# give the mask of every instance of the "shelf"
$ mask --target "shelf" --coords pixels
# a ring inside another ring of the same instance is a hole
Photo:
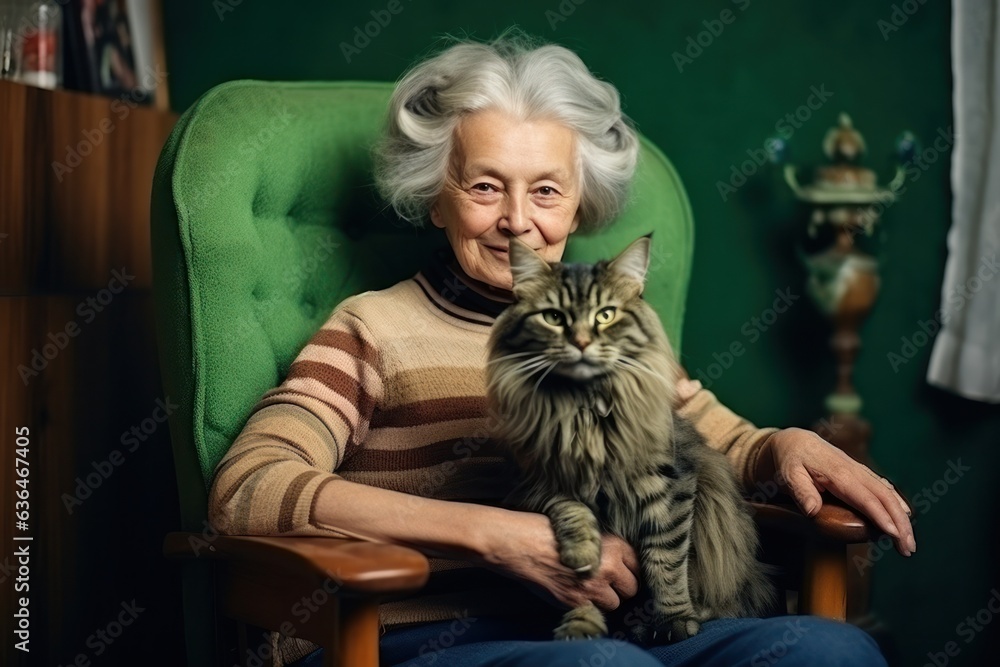
[[[131,106],[122,100],[69,91],[41,89],[7,81],[0,83],[0,189],[0,236],[0,270],[0,294],[68,293],[105,288],[113,270],[124,267],[137,276],[133,287],[148,288],[151,283],[149,239],[149,204],[153,171],[160,151],[178,115],[142,106]]]
[[[167,428],[160,428],[132,453],[121,447],[120,435],[147,417],[162,392],[153,330],[149,210],[154,168],[160,151],[178,116],[146,107],[132,108],[115,99],[68,91],[52,91],[0,80],[0,341],[0,365],[6,372],[0,383],[0,431],[12,438],[16,429],[30,429],[31,660],[8,640],[0,650],[0,665],[56,664],[79,653],[92,627],[87,619],[105,605],[136,596],[134,581],[148,581],[138,594],[151,609],[143,622],[168,636],[180,636],[179,609],[169,605],[180,585],[145,545],[176,525],[176,499]],[[0,519],[0,541],[9,546],[20,528],[14,525],[15,458],[11,452],[0,461],[0,507],[9,508]],[[96,491],[79,485],[117,449],[126,452],[125,472],[101,480]],[[13,586],[0,586],[0,617],[9,620],[17,607]],[[65,506],[67,494],[86,496],[86,506]],[[132,633],[122,641],[139,641],[141,635]]]

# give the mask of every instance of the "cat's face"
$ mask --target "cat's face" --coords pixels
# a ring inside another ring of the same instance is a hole
[[[495,356],[516,355],[508,358],[512,368],[523,366],[523,373],[532,375],[532,379],[548,374],[578,382],[585,382],[620,371],[635,372],[635,360],[649,345],[660,324],[649,319],[652,311],[640,298],[649,258],[649,238],[643,237],[636,241],[613,261],[594,264],[549,264],[523,245],[511,242],[511,257],[515,302],[497,323]]]

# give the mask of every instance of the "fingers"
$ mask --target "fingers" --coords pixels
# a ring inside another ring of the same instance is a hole
[[[619,547],[621,559],[626,568],[634,575],[639,577],[640,571],[640,565],[638,557],[633,547],[624,540],[616,536],[609,536],[607,541],[610,548],[613,543]]]
[[[912,517],[912,510],[895,488],[886,478],[880,477],[881,482],[885,485],[891,497],[891,502],[893,501],[898,505],[900,509],[907,518],[907,522],[909,525],[909,518]]]
[[[638,593],[640,565],[634,550],[627,542],[614,535],[605,535],[603,540],[602,559],[601,566],[594,576],[582,578],[567,570],[568,577],[563,580],[565,594],[561,596],[563,600],[573,606],[589,601],[603,611],[610,611],[618,608],[623,600],[633,597]]]
[[[912,526],[909,519],[913,511],[889,482],[815,434],[793,429],[787,429],[774,434],[772,448],[777,473],[782,473],[789,490],[804,513],[812,517],[822,506],[821,491],[828,490],[849,505],[863,513],[881,530],[895,538],[896,549],[906,557],[916,549]]]
[[[611,573],[610,584],[614,591],[618,593],[621,598],[626,599],[632,598],[638,593],[639,585],[639,581],[635,574],[623,568]]]
[[[885,480],[885,484],[877,483],[871,487],[871,491],[889,514],[897,533],[896,549],[904,556],[908,556],[916,550],[915,539],[906,506],[892,487]],[[883,527],[886,532],[892,533]]]
[[[640,566],[638,558],[633,547],[621,538],[611,535],[605,535],[604,552],[605,559],[600,574],[606,576],[609,584],[623,599],[632,598],[638,591]]]
[[[876,476],[864,474],[854,474],[850,471],[835,479],[831,485],[831,491],[844,501],[866,514],[877,527],[894,538],[897,550],[904,556],[909,556],[916,548],[911,524],[905,510],[905,505],[897,501],[897,495]]]
[[[604,611],[612,611],[618,608],[621,603],[621,597],[607,580],[590,580],[584,584],[583,591],[585,598]]]
[[[888,479],[877,474],[877,473],[866,466],[863,468],[872,476],[891,491],[894,497],[904,512],[908,516],[912,516],[912,510],[902,497],[896,490],[893,484]]]
[[[794,467],[791,471],[785,474],[786,483],[794,499],[802,511],[808,516],[815,516],[822,506],[822,497],[815,481],[806,469],[801,467]]]
[[[912,517],[912,511],[909,505],[895,489],[890,483],[889,485],[895,498],[907,517]],[[889,480],[886,480],[887,485]]]
[[[866,466],[859,464],[861,468],[868,474],[865,485],[872,494],[874,494],[891,518],[896,532],[895,534],[884,526],[880,525],[883,530],[896,538],[896,548],[903,556],[908,556],[917,549],[909,517],[913,514],[911,510],[889,481]]]

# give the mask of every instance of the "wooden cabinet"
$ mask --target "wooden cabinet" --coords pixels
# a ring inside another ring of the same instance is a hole
[[[163,534],[178,525],[176,488],[166,423],[157,420],[164,400],[157,366],[151,291],[149,204],[153,172],[159,152],[177,118],[175,114],[129,105],[120,100],[64,91],[49,91],[0,80],[0,442],[0,615],[5,636],[0,652],[2,665],[137,664],[183,664],[179,580],[160,554]],[[28,429],[29,530],[17,527],[15,454],[16,429]],[[30,654],[17,651],[7,629],[22,597],[29,597]],[[29,545],[27,590],[15,591],[19,564],[14,549]],[[14,541],[14,536],[31,536],[31,541]]]

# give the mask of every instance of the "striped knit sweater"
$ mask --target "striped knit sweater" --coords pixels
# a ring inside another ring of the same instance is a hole
[[[450,249],[442,249],[418,275],[384,290],[363,293],[343,301],[295,359],[283,384],[265,393],[216,471],[209,499],[209,519],[223,534],[350,536],[335,525],[324,525],[314,517],[314,504],[323,486],[343,479],[438,499],[498,504],[512,484],[511,474],[491,437],[485,398],[486,345],[491,324],[507,304],[483,294],[454,269]],[[467,563],[433,558],[430,583],[419,594],[381,604],[380,617],[385,626],[486,614],[523,614],[539,606],[540,599],[505,578]],[[776,429],[758,429],[720,404],[712,393],[691,382],[676,408],[718,449],[728,457],[746,484],[760,444]],[[294,658],[285,647],[285,661]]]

